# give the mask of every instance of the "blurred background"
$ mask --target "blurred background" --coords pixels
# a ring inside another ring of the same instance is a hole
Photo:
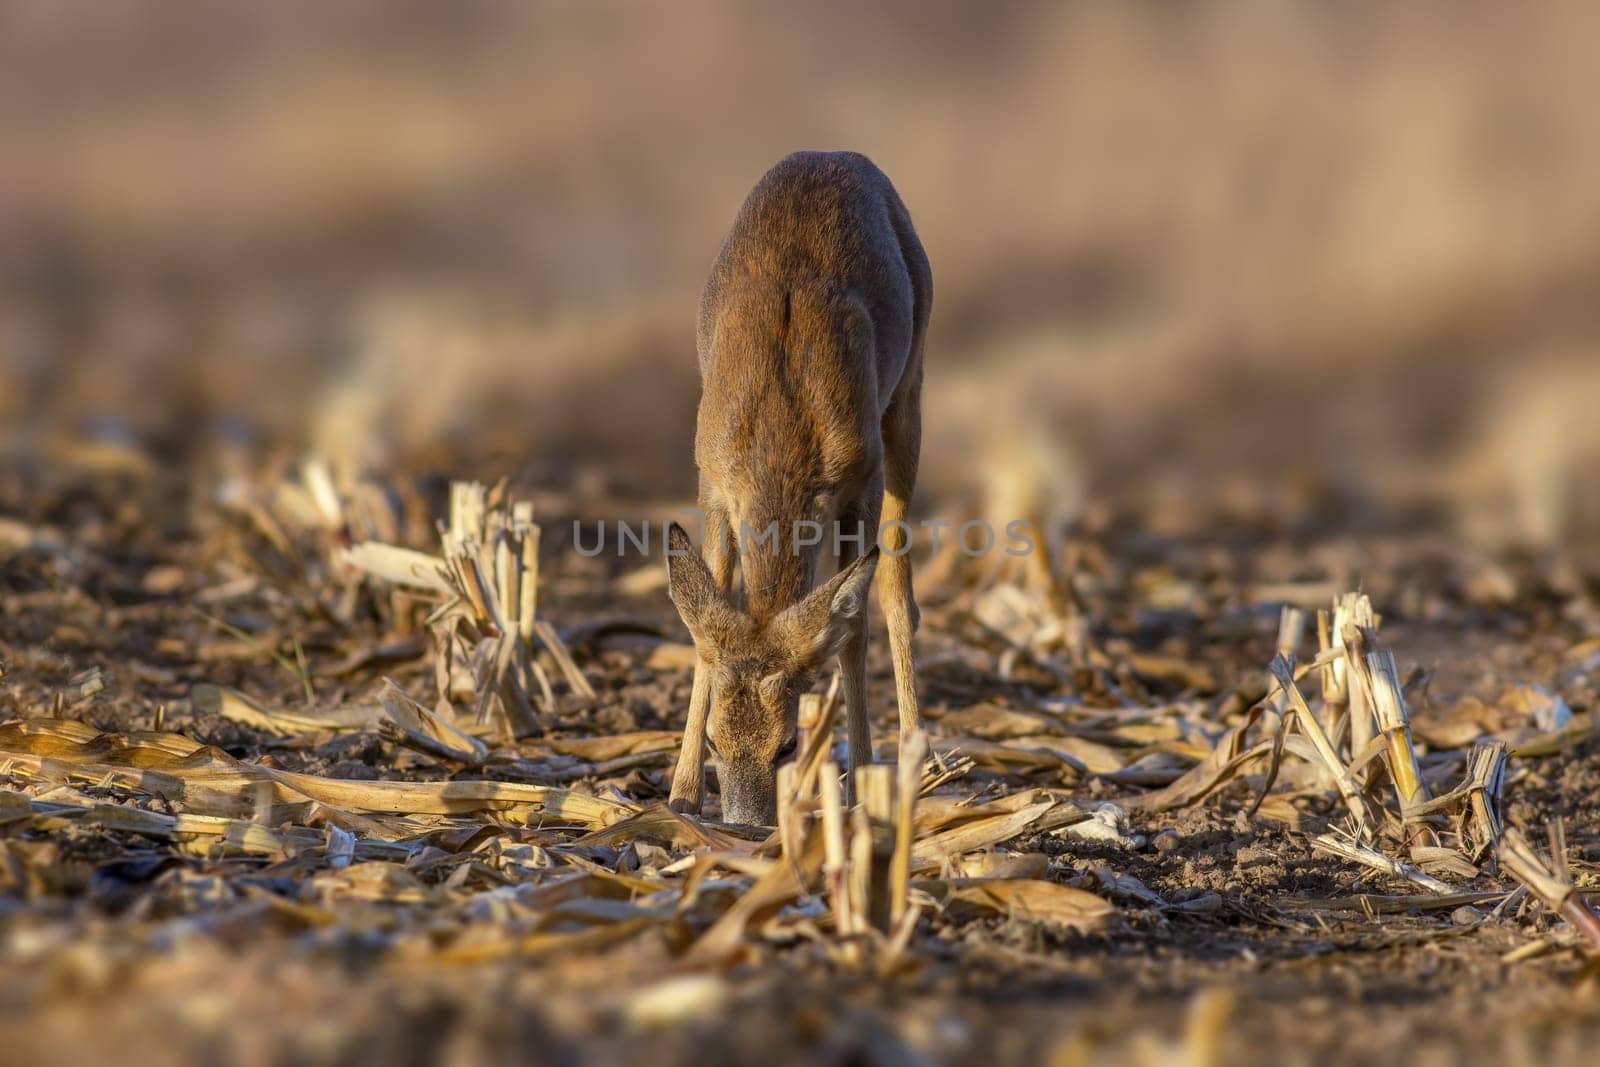
[[[936,273],[925,418],[925,511],[1019,491],[1059,509],[1142,507],[1178,531],[1225,515],[1385,525],[1424,523],[1481,537],[1568,541],[1600,528],[1594,464],[1600,457],[1600,66],[1600,10],[1592,6],[1465,4],[674,3],[9,3],[0,6],[0,436],[10,462],[91,457],[99,447],[136,448],[172,466],[232,451],[326,454],[343,468],[430,469],[668,500],[693,494],[694,316],[698,288],[743,196],[769,165],[796,148],[853,148],[874,157],[908,202]]]

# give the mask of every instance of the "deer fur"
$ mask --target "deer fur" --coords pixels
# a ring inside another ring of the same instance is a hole
[[[904,205],[884,173],[860,154],[803,152],[780,160],[750,192],[722,246],[701,299],[696,336],[702,383],[695,446],[704,529],[703,558],[680,527],[669,534],[669,593],[696,643],[697,660],[688,720],[670,797],[675,810],[699,813],[703,800],[706,739],[715,747],[725,821],[769,825],[776,820],[776,767],[793,745],[799,696],[830,658],[839,658],[848,718],[850,768],[872,762],[866,687],[868,587],[875,576],[890,641],[902,738],[922,724],[915,691],[912,638],[918,622],[904,525],[917,473],[924,341],[931,302],[931,270]],[[814,590],[819,553],[833,549],[836,528],[842,535],[838,574]],[[738,561],[743,595],[736,595],[731,581]],[[821,544],[801,525],[820,524]],[[775,524],[775,542],[756,541]]]

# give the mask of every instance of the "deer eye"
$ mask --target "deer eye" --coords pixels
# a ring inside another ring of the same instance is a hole
[[[778,751],[777,755],[780,760],[794,754],[797,749],[797,734],[791,734]]]

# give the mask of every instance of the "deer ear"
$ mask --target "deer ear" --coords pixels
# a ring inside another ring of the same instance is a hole
[[[786,643],[802,668],[815,669],[837,654],[865,612],[871,583],[879,553],[875,547],[779,616],[778,623],[784,627]]]
[[[672,523],[668,531],[666,557],[669,582],[668,594],[698,646],[707,645],[712,625],[718,613],[727,609],[721,593],[701,555],[693,546],[687,534],[679,524]]]

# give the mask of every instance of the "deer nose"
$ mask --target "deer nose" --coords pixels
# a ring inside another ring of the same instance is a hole
[[[744,806],[730,804],[724,816],[726,822],[737,826],[770,827],[776,824],[775,803]]]
[[[752,762],[731,762],[719,768],[719,785],[721,785],[724,822],[741,825],[770,826],[776,823],[776,794],[774,769],[768,765]]]

